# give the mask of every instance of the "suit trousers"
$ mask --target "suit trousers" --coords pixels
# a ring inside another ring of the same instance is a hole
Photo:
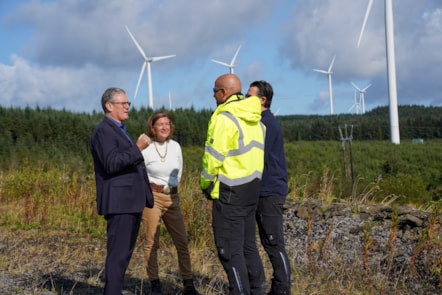
[[[107,222],[107,255],[105,265],[105,282],[104,295],[121,295],[123,290],[124,278],[125,273],[128,266],[136,243],[141,221],[141,211],[140,213],[124,214],[114,214],[104,215]]]
[[[154,280],[159,279],[158,254],[161,221],[162,219],[171,237],[177,251],[179,268],[183,280],[192,279],[191,261],[188,246],[187,234],[182,213],[180,206],[179,194],[167,194],[154,192],[154,204],[153,208],[144,208],[142,219],[145,237],[144,249],[146,261],[147,272],[149,280]]]

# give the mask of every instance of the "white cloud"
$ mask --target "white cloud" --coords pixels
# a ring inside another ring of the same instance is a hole
[[[292,17],[285,26],[286,40],[282,52],[289,59],[294,56],[291,60],[291,64],[294,69],[301,69],[307,73],[313,68],[327,68],[333,55],[337,54],[333,77],[334,85],[345,84],[352,80],[373,81],[373,86],[368,96],[371,101],[385,104],[387,93],[384,12],[384,1],[374,1],[360,48],[356,48],[357,41],[368,1],[338,0],[317,1],[313,0],[299,1],[292,11]],[[442,53],[434,48],[440,48],[442,41],[441,9],[442,5],[441,1],[427,1],[402,0],[393,2],[395,29],[396,63],[399,104],[419,103],[442,105],[442,95],[435,90],[438,84],[437,77],[442,75],[442,67],[434,66],[442,63]],[[430,88],[431,92],[426,90]]]
[[[334,102],[348,101],[340,110],[345,112],[354,100],[350,81],[373,84],[366,96],[366,105],[386,105],[387,97],[383,0],[374,1],[361,46],[358,50],[356,44],[368,1],[340,0],[289,0],[269,1],[263,0],[225,1],[121,0],[52,0],[24,1],[5,15],[0,26],[12,32],[25,30],[26,34],[20,36],[8,35],[9,42],[1,49],[10,50],[8,60],[0,60],[0,87],[3,91],[2,106],[34,104],[76,110],[100,110],[99,98],[106,87],[115,86],[126,88],[130,97],[134,90],[142,62],[142,58],[123,26],[128,25],[148,56],[176,54],[176,58],[152,64],[153,87],[155,106],[167,105],[170,91],[177,107],[187,107],[191,104],[198,108],[214,107],[210,91],[215,77],[227,70],[209,61],[212,58],[229,62],[239,44],[243,45],[237,60],[239,66],[235,70],[246,87],[252,80],[265,79],[274,84],[275,93],[282,96],[281,103],[287,103],[280,114],[291,111],[310,112],[308,105],[316,105],[315,96],[319,101],[318,110],[329,111],[321,99],[328,91],[328,85],[323,75],[313,72],[313,68],[327,68],[334,54],[336,58],[333,77]],[[439,49],[442,44],[442,2],[438,0],[394,0],[398,99],[399,104],[422,102],[442,106],[442,96],[439,85],[442,74],[442,53]],[[135,106],[146,105],[147,88],[144,77]]]

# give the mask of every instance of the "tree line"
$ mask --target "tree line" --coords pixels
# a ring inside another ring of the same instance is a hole
[[[345,114],[328,116],[310,115],[300,115],[278,116],[286,142],[297,141],[339,140],[341,136],[339,129],[344,130],[347,125],[347,135],[357,140],[390,140],[389,107],[378,107],[362,115]],[[438,139],[442,138],[442,107],[429,107],[414,105],[409,106],[399,106],[398,112],[399,116],[399,124],[401,140],[410,140],[418,138],[423,139]]]
[[[15,158],[18,161],[27,154],[41,155],[45,154],[59,160],[64,163],[81,159],[89,159],[89,138],[95,127],[103,118],[103,113],[99,112],[85,113],[75,113],[64,110],[57,110],[49,108],[8,108],[0,107],[0,123],[3,128],[0,137],[0,168]],[[340,140],[341,136],[350,136],[355,140],[388,140],[390,136],[389,117],[388,107],[378,107],[362,115],[345,114],[339,115],[293,115],[277,116],[282,128],[286,143],[298,141],[333,141]],[[399,119],[401,140],[411,140],[415,138],[430,139],[442,139],[442,107],[427,107],[415,105],[409,106],[399,106]],[[198,110],[190,109],[163,110],[170,113],[176,126],[174,137],[183,146],[203,146],[206,135],[207,126],[212,110]],[[129,115],[130,119],[126,123],[129,134],[134,138],[144,131],[147,118],[152,114],[154,110],[144,108],[138,109],[132,108]],[[345,128],[346,133],[342,133]]]

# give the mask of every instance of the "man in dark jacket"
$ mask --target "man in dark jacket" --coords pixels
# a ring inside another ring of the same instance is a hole
[[[153,198],[141,151],[146,148],[149,142],[148,136],[144,134],[140,135],[135,144],[126,132],[123,122],[127,120],[130,104],[124,90],[117,88],[108,88],[102,96],[101,102],[105,115],[104,119],[95,129],[91,138],[91,148],[94,164],[96,183],[96,198],[98,213],[104,216],[107,222],[107,254],[105,266],[105,280],[104,295],[122,295],[124,276],[133,252],[140,225],[143,208],[153,206]]]
[[[290,294],[290,265],[285,248],[283,226],[283,208],[288,192],[288,176],[285,157],[283,137],[281,129],[277,120],[270,110],[273,94],[272,86],[267,81],[255,81],[250,84],[247,96],[258,96],[261,102],[262,116],[261,121],[266,127],[266,132],[264,154],[264,167],[261,184],[259,201],[257,209],[256,216],[261,242],[273,266],[273,275],[270,295],[283,294]]]

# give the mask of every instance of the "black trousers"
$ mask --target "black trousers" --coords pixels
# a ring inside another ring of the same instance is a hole
[[[284,196],[273,196],[269,197],[261,197],[259,200],[256,215],[256,219],[258,226],[261,243],[265,250],[273,267],[273,273],[271,294],[290,294],[290,277],[291,273],[289,260],[285,249],[283,225],[283,207],[286,197]]]
[[[123,290],[125,272],[128,266],[136,243],[137,237],[139,231],[142,213],[122,214],[114,214],[106,215],[105,218],[107,222],[107,255],[105,265],[105,282],[104,295],[121,295]]]
[[[234,295],[250,295],[248,294],[260,295],[265,294],[265,279],[263,266],[261,261],[256,243],[256,226],[255,217],[256,205],[246,206],[240,206],[222,203],[220,200],[214,200],[212,210],[212,223],[215,241],[219,258],[227,275],[229,283],[229,294]]]

